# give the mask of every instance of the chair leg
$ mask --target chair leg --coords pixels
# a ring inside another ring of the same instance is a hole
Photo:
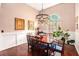
[[[28,53],[29,51],[29,44],[28,46]]]

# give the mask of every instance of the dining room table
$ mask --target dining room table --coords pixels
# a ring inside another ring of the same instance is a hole
[[[47,47],[47,55],[49,55],[49,52],[51,53],[50,55],[55,55],[54,51],[60,52],[62,56],[64,52],[63,53],[64,45],[63,45],[64,44],[62,40],[56,40],[56,39],[54,40],[53,38],[52,41],[47,40],[47,37],[44,37],[45,35],[36,35],[36,36],[31,36],[33,40],[34,39],[34,40],[37,40],[46,44],[48,44],[48,47]],[[41,45],[43,49],[44,45]],[[39,47],[36,47],[35,49]],[[45,39],[46,39],[46,40]],[[45,41],[44,41],[45,40]],[[37,44],[36,44],[37,45]],[[50,51],[49,51],[50,50]],[[53,52],[53,53],[52,53]]]

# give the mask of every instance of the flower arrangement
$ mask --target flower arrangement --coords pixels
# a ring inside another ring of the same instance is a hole
[[[67,38],[71,35],[67,32],[63,32],[65,31],[61,30],[61,27],[58,27],[58,30],[52,33],[54,35],[52,36],[58,39],[58,37],[62,37],[61,38],[63,37],[65,40],[66,41],[69,39]],[[68,30],[67,29],[67,31],[68,31]]]
[[[58,27],[58,30],[52,33],[53,35],[53,37],[60,37],[63,33],[63,31],[61,31],[61,27]]]

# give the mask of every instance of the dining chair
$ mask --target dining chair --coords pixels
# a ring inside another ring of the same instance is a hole
[[[51,48],[54,53],[55,56],[55,52],[57,52],[61,54],[62,57],[64,53],[64,41],[61,40],[57,42],[53,41],[50,45],[49,48],[50,46],[50,50]]]
[[[33,48],[32,52],[33,50],[33,55],[40,56],[48,56],[48,43],[38,40],[33,40],[38,42],[34,42]]]
[[[27,35],[27,39],[28,47],[28,52],[32,51],[33,44],[33,40],[37,39],[33,36]]]
[[[27,35],[27,39],[28,47],[28,51],[29,53],[32,48],[32,40],[30,35]]]
[[[54,50],[55,52],[54,47],[56,46],[52,43],[49,43],[49,54],[48,52],[49,56],[54,56],[55,55]]]

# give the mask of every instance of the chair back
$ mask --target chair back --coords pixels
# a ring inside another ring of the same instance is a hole
[[[40,41],[41,40],[34,40],[32,41],[33,51],[32,49],[33,52],[33,56],[35,54],[39,56],[44,56],[48,55],[48,43]]]
[[[32,39],[30,35],[27,35],[27,41],[28,45],[32,45]]]
[[[64,51],[65,43],[65,38],[60,39],[64,42],[63,43],[61,54],[63,56],[64,55]]]
[[[49,44],[49,46],[52,51],[61,53],[62,56],[64,53],[64,42],[66,41],[59,40],[55,42],[54,40],[53,42]]]

